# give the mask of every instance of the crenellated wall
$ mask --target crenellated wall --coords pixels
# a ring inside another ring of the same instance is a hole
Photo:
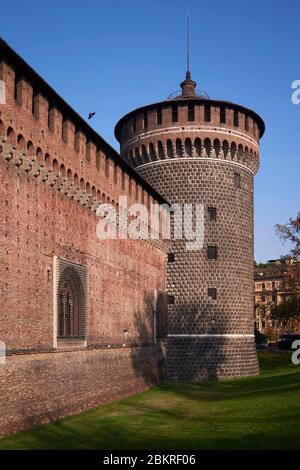
[[[135,112],[131,112],[120,120],[116,127],[116,136],[120,141],[121,153],[134,168],[152,161],[179,158],[216,158],[241,163],[255,173],[259,166],[259,137],[264,125],[258,115],[252,111],[235,104],[218,101],[198,99],[198,100],[176,99],[147,106]]]
[[[166,201],[146,182],[16,54],[0,40],[0,79],[5,85],[5,101],[0,106],[0,340],[5,342],[8,356],[5,365],[0,365],[1,424],[0,435],[88,408],[104,402],[137,392],[160,380],[162,368],[160,348],[155,345],[154,319],[154,304],[157,291],[165,291],[167,244],[126,239],[99,240],[95,231],[98,221],[96,210],[101,202],[111,202],[117,209],[119,196],[127,195],[129,204],[134,202],[157,203]],[[84,337],[58,338],[57,287],[60,273],[57,260],[61,266],[75,266],[83,272],[84,312]]]
[[[157,202],[161,200],[160,196],[135,173],[125,161],[68,105],[41,79],[30,68],[14,63],[13,57],[7,57],[0,59],[0,78],[5,84],[5,105],[0,105],[0,138],[7,140],[7,149],[9,144],[15,147],[15,156],[25,154],[35,160],[35,165],[42,164],[44,169],[48,169],[71,185],[77,186],[92,197],[102,202],[111,202],[116,205],[120,195],[127,195],[129,203],[138,202],[148,198],[150,202]]]

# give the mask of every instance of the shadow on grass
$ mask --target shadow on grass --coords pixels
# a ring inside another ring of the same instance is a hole
[[[290,367],[288,358],[275,354],[267,356],[263,353],[264,369],[268,374],[249,378],[220,382],[176,383],[164,383],[155,388],[130,398],[52,423],[0,440],[0,448],[21,449],[198,449],[300,449],[300,441],[298,430],[300,419],[299,397],[300,387],[300,370]],[[269,373],[275,359],[274,375]]]

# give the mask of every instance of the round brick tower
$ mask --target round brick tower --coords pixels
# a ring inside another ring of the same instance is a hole
[[[124,116],[116,125],[115,134],[120,143],[121,154],[136,170],[146,180],[171,203],[198,203],[204,205],[204,245],[201,250],[187,251],[185,240],[173,240],[168,258],[168,292],[170,300],[168,308],[168,334],[166,342],[166,367],[169,380],[189,380],[225,378],[251,375],[259,372],[254,340],[253,297],[253,178],[259,168],[259,140],[264,132],[264,122],[255,112],[240,105],[225,101],[211,100],[203,93],[198,93],[189,71],[181,85],[182,92],[166,100],[137,109]]]

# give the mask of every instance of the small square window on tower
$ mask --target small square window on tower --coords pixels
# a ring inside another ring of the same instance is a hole
[[[175,254],[173,253],[168,253],[168,263],[173,263],[175,260]]]
[[[217,217],[217,211],[215,207],[208,207],[207,211],[208,215],[208,220],[211,221],[215,221]]]
[[[211,300],[217,300],[217,289],[215,288],[208,288],[208,299]]]
[[[217,259],[217,246],[208,246],[207,249],[207,258],[210,259]]]
[[[241,186],[241,177],[239,173],[234,173],[234,185],[236,188],[240,188]]]

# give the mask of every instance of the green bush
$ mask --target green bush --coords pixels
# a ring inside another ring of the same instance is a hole
[[[267,342],[267,338],[266,335],[263,334],[257,330],[255,330],[255,343],[259,345],[260,345]]]

